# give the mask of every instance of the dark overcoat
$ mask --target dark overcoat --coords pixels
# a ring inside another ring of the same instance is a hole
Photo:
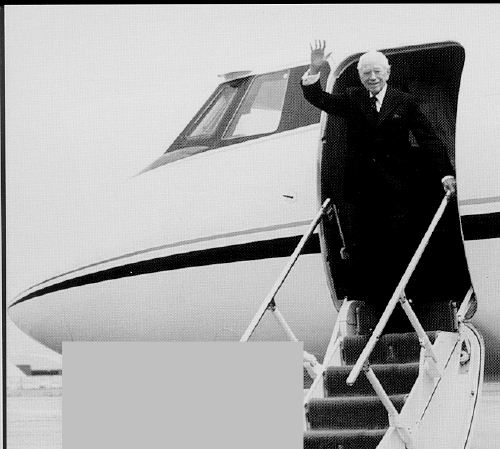
[[[347,150],[345,166],[345,201],[354,206],[348,233],[348,247],[354,260],[354,296],[380,304],[387,302],[405,269],[444,193],[441,183],[442,177],[455,174],[445,147],[439,139],[413,96],[388,85],[380,112],[375,114],[370,103],[369,92],[363,87],[350,88],[340,94],[331,94],[323,91],[319,82],[302,87],[305,98],[312,104],[325,112],[345,118],[347,129]],[[419,145],[412,145],[413,137]]]
[[[302,85],[305,98],[313,105],[328,113],[344,117],[347,123],[348,151],[346,165],[346,198],[354,203],[379,202],[386,204],[391,203],[396,207],[408,195],[414,195],[431,182],[440,187],[441,179],[447,175],[454,175],[454,171],[443,144],[436,135],[431,125],[420,109],[413,96],[388,86],[378,117],[375,117],[371,109],[368,91],[363,87],[351,88],[342,94],[331,94],[323,91],[319,82],[308,86]],[[410,132],[418,142],[418,148],[411,146]],[[421,179],[422,173],[421,168],[425,165],[430,169],[426,171],[426,179]]]

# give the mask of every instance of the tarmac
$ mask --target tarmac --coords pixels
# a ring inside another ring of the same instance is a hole
[[[9,389],[6,402],[7,410],[7,449],[62,449],[62,387],[37,389],[23,387],[25,388]],[[478,411],[478,416],[474,431],[471,449],[492,449],[496,448],[500,439],[500,382],[489,382],[484,384]]]

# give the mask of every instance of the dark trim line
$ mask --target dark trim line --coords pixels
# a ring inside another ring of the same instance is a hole
[[[163,271],[168,271],[191,267],[272,258],[286,257],[291,254],[301,238],[300,236],[288,237],[194,251],[130,263],[88,274],[75,277],[37,290],[19,299],[9,306],[10,307],[33,298],[64,289],[126,277]],[[500,213],[490,213],[492,214],[471,215],[461,216],[464,237],[465,241],[500,238]],[[321,252],[318,234],[314,234],[304,248],[304,254],[312,254]],[[164,247],[158,247],[144,251],[149,252]],[[68,272],[63,275],[79,271],[79,269]],[[303,225],[302,221],[291,225]],[[135,255],[143,252],[139,251],[128,255]],[[88,268],[99,264],[93,264],[82,268]],[[108,260],[110,261],[120,259],[124,256]],[[206,239],[195,239],[195,241]],[[61,275],[51,279],[63,276]]]
[[[273,258],[287,257],[291,255],[300,240],[301,236],[281,238],[195,251],[131,263],[85,275],[80,276],[54,284],[31,293],[13,303],[10,307],[33,298],[42,296],[46,294],[75,287],[127,277],[159,272],[175,270],[191,267]],[[313,254],[320,253],[319,236],[314,234],[304,247],[302,254]]]
[[[472,215],[465,215],[461,217],[462,228],[463,230],[464,240],[468,241],[473,240],[483,240],[487,239],[500,238],[500,212]]]
[[[256,233],[273,231],[297,227],[310,224],[310,221],[300,221],[283,224],[284,225],[273,225],[264,227],[248,229],[244,231],[237,231],[186,240],[178,241],[174,243],[162,245],[128,253],[115,257],[103,260],[74,269],[52,277],[33,285],[19,293],[17,297],[21,296],[25,293],[32,289],[54,280],[82,270],[94,267],[103,264],[117,261],[147,253],[181,246],[196,243],[200,243],[226,238],[251,235]]]

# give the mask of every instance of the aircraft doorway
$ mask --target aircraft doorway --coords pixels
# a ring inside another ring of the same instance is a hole
[[[325,123],[320,168],[320,190],[321,202],[330,197],[337,208],[337,216],[323,222],[321,229],[321,242],[332,295],[337,309],[344,298],[364,300],[359,285],[368,290],[377,287],[371,283],[376,279],[366,275],[370,270],[360,270],[349,252],[358,245],[356,227],[360,216],[376,228],[378,219],[375,207],[368,215],[350,202],[345,193],[346,175],[346,162],[349,156],[346,124],[343,118],[329,115]],[[432,125],[436,134],[446,148],[451,164],[455,165],[455,126],[460,82],[465,56],[464,48],[456,42],[439,43],[384,50],[391,66],[389,85],[417,97],[423,113]],[[452,200],[411,280],[407,292],[409,299],[412,293],[424,289],[428,301],[445,299],[461,302],[470,286],[470,278],[465,256],[456,200]],[[336,81],[331,92],[341,92],[348,88],[360,85],[356,66],[360,53],[348,58],[339,65],[335,73]],[[435,187],[429,188],[424,187],[416,200],[433,203],[425,209],[433,211],[427,216],[418,215],[418,220],[425,221],[424,231],[417,237],[408,234],[408,243],[415,250],[444,194],[443,190],[436,192]],[[381,232],[377,255],[370,260],[374,271],[391,267],[390,232]],[[411,158],[421,179],[427,179],[432,168],[424,153],[420,152],[416,139],[410,133]],[[394,285],[391,295],[407,265],[402,264]],[[390,293],[383,303],[389,301]],[[408,207],[415,198],[410,198]],[[383,251],[386,244],[389,251]],[[383,207],[383,197],[380,203]]]

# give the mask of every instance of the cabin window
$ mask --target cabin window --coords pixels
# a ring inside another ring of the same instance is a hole
[[[230,84],[226,84],[222,88],[217,97],[213,101],[209,108],[201,120],[187,137],[192,138],[206,137],[214,134],[226,111],[233,100],[238,90],[238,87]]]
[[[272,133],[278,129],[281,119],[282,112],[289,76],[289,71],[287,70],[256,77],[253,81],[236,114],[224,135],[225,139]]]

